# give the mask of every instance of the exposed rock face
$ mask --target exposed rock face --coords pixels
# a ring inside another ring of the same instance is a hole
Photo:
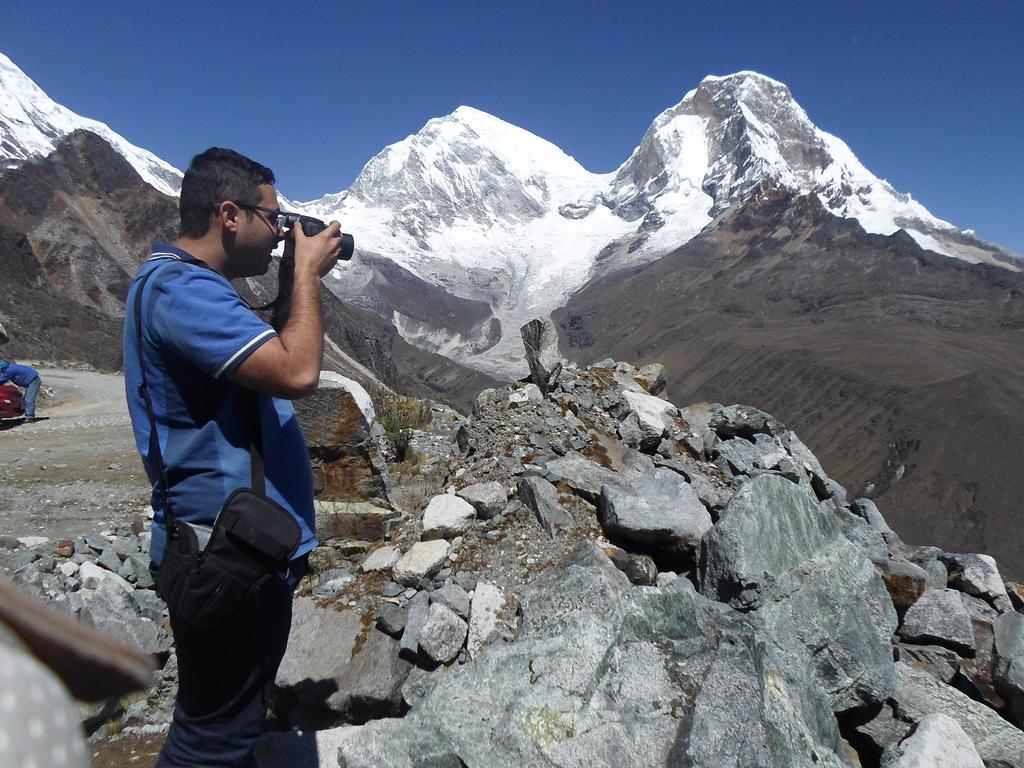
[[[815,764],[841,766],[840,739],[824,698],[799,671],[782,667],[771,648],[757,643],[754,630],[739,613],[728,616],[690,589],[635,591],[599,550],[585,545],[525,596],[523,629],[513,645],[491,645],[473,664],[459,669],[440,680],[408,716],[398,721],[381,721],[342,734],[340,756],[346,766],[413,766],[418,755],[447,754],[467,765],[662,766],[684,761],[699,764],[740,756],[743,765],[810,765],[813,752]],[[657,637],[696,652],[672,663]],[[569,657],[564,653],[568,642],[576,649]]]
[[[321,372],[319,389],[313,396],[296,401],[296,414],[309,450],[314,469],[318,498],[336,501],[375,501],[389,507],[388,490],[390,479],[380,448],[380,438],[384,431],[378,423],[368,394],[359,383],[331,372]]]
[[[4,354],[35,359],[48,357],[80,360],[110,368],[120,368],[123,303],[131,277],[153,241],[171,239],[176,232],[178,216],[174,199],[151,188],[118,153],[92,132],[77,131],[62,140],[49,158],[27,162],[0,175],[0,254],[6,266],[0,278],[0,314],[11,340]]]

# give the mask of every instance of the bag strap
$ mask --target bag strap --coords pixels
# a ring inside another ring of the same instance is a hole
[[[166,468],[160,447],[155,414],[146,381],[144,349],[142,329],[142,300],[145,284],[160,268],[156,267],[149,272],[139,281],[135,294],[134,313],[140,380],[137,391],[145,406],[150,427],[149,454],[155,465],[158,477],[158,485],[168,534],[172,539],[178,536],[176,519],[170,497]],[[258,396],[254,390],[238,386],[238,395],[248,416],[250,439],[250,472],[252,489],[265,496],[265,481],[262,448],[262,435]],[[204,262],[197,260],[191,263],[209,269]]]

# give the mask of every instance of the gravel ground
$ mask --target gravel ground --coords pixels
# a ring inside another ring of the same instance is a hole
[[[134,444],[124,393],[124,376],[91,371],[38,367],[44,388],[37,406],[37,415],[46,419],[33,424],[3,423],[0,431],[0,534],[46,536],[52,539],[82,535],[131,520],[133,514],[148,507],[149,485]]]

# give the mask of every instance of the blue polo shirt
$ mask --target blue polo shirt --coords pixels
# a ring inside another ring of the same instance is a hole
[[[125,386],[135,439],[153,490],[152,504],[156,511],[150,555],[156,564],[162,560],[166,535],[156,467],[150,456],[150,423],[138,387],[141,382],[134,308],[140,278],[154,272],[144,285],[142,299],[142,334],[146,381],[155,414],[160,448],[167,474],[169,498],[178,519],[211,527],[221,505],[234,489],[251,486],[249,417],[239,388],[227,378],[254,351],[277,334],[243,302],[229,281],[183,250],[157,242],[130,287],[126,303],[124,345]],[[266,494],[294,514],[303,534],[296,557],[316,547],[312,472],[306,447],[291,401],[259,394]]]

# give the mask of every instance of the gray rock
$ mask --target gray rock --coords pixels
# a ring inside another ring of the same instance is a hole
[[[674,424],[674,420],[678,415],[678,410],[671,402],[654,396],[645,392],[626,390],[621,394],[628,404],[632,413],[636,414],[640,427],[641,433],[640,446],[634,446],[646,451],[652,451],[657,447],[663,435],[665,435],[669,426]]]
[[[426,754],[460,761],[462,765],[507,768],[540,765],[597,768],[676,765],[787,766],[841,766],[842,741],[827,702],[801,668],[788,668],[748,620],[686,590],[634,589],[593,545],[585,545],[524,595],[523,630],[514,643],[489,645],[471,663],[448,670],[402,720],[376,721],[338,735],[340,762],[348,768],[420,766]]]
[[[401,688],[401,693],[403,700],[407,707],[412,707],[422,699],[446,673],[450,669],[441,665],[431,670],[420,667],[412,667]]]
[[[900,743],[891,747],[883,756],[881,763],[882,768],[984,768],[984,764],[973,743],[957,722],[946,715],[936,713],[925,716],[917,725]]]
[[[474,591],[477,585],[477,577],[472,573],[468,571],[463,571],[456,574],[453,579],[454,583],[468,593]]]
[[[778,476],[761,475],[745,483],[728,504],[721,517],[702,542],[701,593],[741,608],[756,604],[758,595],[776,577],[835,548],[844,540],[835,517],[811,498],[806,489]]]
[[[100,567],[92,561],[87,561],[81,565],[77,576],[82,582],[83,587],[87,589],[96,589],[101,583],[109,581],[117,585],[128,594],[133,590],[133,586],[123,578],[115,573]]]
[[[852,512],[865,520],[874,529],[882,533],[891,533],[891,529],[873,501],[865,498],[861,498],[854,501],[850,506]]]
[[[572,519],[559,502],[557,492],[552,484],[538,477],[522,477],[517,484],[517,496],[527,507],[531,509],[544,529],[553,537],[559,529],[572,527]]]
[[[941,682],[927,673],[897,661],[896,666],[896,686],[891,696],[895,712],[901,719],[918,723],[931,713],[942,713],[954,719],[972,741],[986,765],[1005,766],[1024,766],[1024,732],[1012,725],[987,706],[972,699],[956,689]]]
[[[920,645],[899,643],[894,645],[894,653],[896,660],[901,661],[917,669],[925,671],[947,684],[952,682],[959,670],[961,659],[959,655],[951,649],[936,645]]]
[[[858,734],[873,746],[877,754],[881,754],[886,748],[899,742],[909,733],[913,725],[898,718],[890,705],[885,702],[881,707],[877,715],[866,723],[858,725],[855,729]]]
[[[809,496],[809,489],[774,475],[762,475],[744,484],[723,512],[721,519],[704,538],[701,560],[701,593],[742,608],[755,608],[768,633],[793,664],[809,664],[836,712],[884,700],[892,684],[891,635],[896,625],[896,614],[881,578],[844,538],[833,515]]]
[[[396,581],[407,586],[416,584],[420,579],[431,576],[439,570],[451,551],[451,545],[443,539],[415,543],[393,568],[393,576]]]
[[[468,620],[470,613],[470,598],[466,591],[459,586],[453,583],[449,583],[431,593],[430,598],[432,603],[439,603],[447,606],[459,616],[463,619]]]
[[[407,619],[407,613],[406,609],[391,603],[385,603],[380,608],[376,618],[375,625],[379,630],[392,637],[400,637],[403,633],[406,627]]]
[[[476,509],[467,501],[452,494],[441,494],[433,497],[423,513],[423,539],[445,539],[460,535],[469,529],[476,518]]]
[[[107,546],[96,560],[96,564],[116,574],[121,570],[121,560],[112,546]]]
[[[333,607],[319,607],[311,597],[296,597],[293,604],[293,618],[286,652],[279,667],[275,682],[279,688],[291,691],[300,699],[316,696],[316,689],[333,679],[350,659],[358,636],[364,631],[363,620],[359,613],[353,610],[337,610]],[[330,642],[324,642],[324,638],[330,638]]]
[[[142,589],[152,589],[154,585],[152,574],[149,568],[150,560],[148,554],[133,554],[128,556],[126,562],[130,563],[137,588]]]
[[[553,322],[548,318],[536,318],[520,328],[526,351],[526,355],[532,381],[546,394],[557,383],[562,367],[562,358],[559,352],[557,331]]]
[[[140,616],[138,607],[132,596],[133,588],[125,589],[121,583],[112,578],[99,581],[94,589],[82,589],[79,594],[83,603],[78,616],[104,633],[145,653],[152,654],[164,653],[171,648],[171,639],[154,620]]]
[[[939,559],[948,567],[948,585],[969,595],[980,597],[987,601],[1001,611],[1008,609],[1010,605],[1009,598],[994,559],[987,555],[963,554],[944,554]]]
[[[110,542],[109,538],[103,535],[94,533],[86,536],[84,541],[88,548],[97,554],[101,553],[103,551],[109,546]]]
[[[860,554],[874,561],[882,561],[890,559],[890,549],[884,534],[871,527],[864,519],[856,515],[846,508],[830,501],[833,513],[842,530],[844,536],[859,550]]]
[[[780,442],[790,455],[798,467],[802,468],[811,478],[817,478],[822,482],[827,479],[827,475],[824,471],[815,455],[806,447],[792,431],[785,431],[779,437]]]
[[[492,481],[470,485],[458,491],[456,495],[468,502],[474,507],[478,516],[483,519],[490,519],[501,513],[507,503],[508,498],[505,486],[501,483]]]
[[[641,544],[650,545],[667,550],[694,550],[712,524],[710,514],[700,501],[695,490],[681,475],[668,469],[658,468],[653,474],[632,480],[628,484],[604,485],[597,504],[599,519],[609,533]]]
[[[326,700],[326,709],[335,716],[333,721],[352,722],[362,722],[369,719],[398,716],[404,711],[401,688],[411,668],[411,664],[400,658],[398,641],[381,632],[370,630],[367,634],[365,641],[337,676],[337,690]]]
[[[360,566],[361,571],[368,572],[389,571],[397,564],[401,557],[401,553],[397,546],[391,545],[386,545],[375,550],[368,555]]]
[[[600,496],[602,486],[618,484],[619,480],[616,474],[576,452],[568,452],[564,457],[548,462],[546,469],[555,475],[555,482],[564,482],[578,495],[592,504],[596,504]]]
[[[975,640],[970,616],[958,592],[950,589],[928,590],[908,609],[898,630],[900,637],[907,641],[923,644],[938,644],[967,655],[973,655],[975,648]]]
[[[464,645],[468,634],[468,624],[446,605],[437,602],[430,605],[426,621],[421,631],[419,639],[420,649],[430,658],[439,663],[445,664],[454,660]]]
[[[336,568],[324,572],[321,576],[319,582],[313,591],[313,595],[319,597],[335,597],[344,591],[356,578],[345,569]]]
[[[132,598],[140,615],[153,621],[159,624],[166,610],[166,606],[162,599],[153,591],[148,589],[137,589],[132,592]]]
[[[490,410],[500,406],[508,402],[508,395],[504,390],[491,388],[487,388],[480,392],[473,404],[472,413],[474,417],[479,418],[484,411]]]
[[[716,446],[720,457],[715,462],[726,461],[732,473],[751,475],[757,470],[773,470],[784,460],[788,458],[787,452],[777,440],[764,434],[757,434],[750,440],[742,438],[725,439]]]
[[[1018,726],[1024,727],[1024,615],[1016,612],[1006,612],[997,619],[994,626],[995,646],[994,682],[996,689],[1007,702],[1011,717]]]
[[[509,629],[509,602],[502,590],[497,586],[484,582],[478,582],[472,599],[467,640],[467,650],[470,658],[475,658],[483,647],[498,637],[504,627]]]
[[[709,426],[722,440],[737,437],[752,438],[757,434],[766,434],[772,436],[779,436],[785,431],[783,426],[774,417],[753,407],[738,404],[718,408],[711,416],[709,420]]]
[[[407,608],[407,614],[406,625],[400,641],[400,653],[403,657],[413,661],[418,657],[420,636],[424,625],[426,623],[430,602],[428,592],[420,591],[410,601]]]
[[[896,613],[880,577],[869,562],[838,547],[826,556],[803,564],[782,574],[768,592],[762,594],[763,604],[756,610],[756,618],[790,664],[807,666],[828,698],[833,711],[840,712],[880,703],[889,695],[894,684],[891,637],[897,623]]]
[[[638,586],[653,586],[657,581],[658,571],[653,559],[645,555],[629,555],[625,568],[625,572],[631,583]]]
[[[516,407],[523,406],[529,403],[538,403],[543,401],[544,397],[540,388],[536,385],[532,383],[528,383],[511,391],[508,395],[508,401],[511,406]]]

